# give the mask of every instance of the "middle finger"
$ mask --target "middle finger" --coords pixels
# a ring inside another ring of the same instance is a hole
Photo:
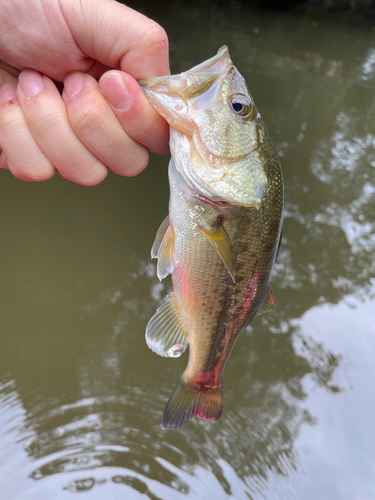
[[[137,175],[145,168],[148,162],[148,152],[146,148],[131,138],[124,130],[112,109],[100,91],[98,82],[91,75],[75,72],[68,75],[65,79],[63,96],[71,125],[76,134],[85,145],[91,151],[107,165],[110,169],[119,174],[127,176]]]

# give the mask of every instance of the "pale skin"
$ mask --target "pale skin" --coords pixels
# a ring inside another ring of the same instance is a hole
[[[58,173],[68,180],[88,186],[95,185],[104,180],[109,169],[123,176],[134,176],[141,172],[148,163],[149,151],[161,154],[168,151],[169,128],[166,122],[156,112],[146,98],[136,80],[169,74],[168,43],[165,31],[153,21],[114,0],[0,0],[0,168],[8,168],[16,178],[28,181],[44,181]],[[54,82],[62,82],[62,96]]]

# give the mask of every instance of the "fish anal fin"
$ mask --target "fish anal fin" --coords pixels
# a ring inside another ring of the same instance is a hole
[[[173,295],[172,293],[163,304],[159,307],[154,315],[149,322],[146,328],[146,340],[147,344],[153,351],[162,356],[169,357],[179,357],[188,345],[187,333],[182,324]]]
[[[186,382],[181,378],[170,398],[165,408],[163,418],[163,424],[164,428],[173,429],[179,428],[186,424],[191,418],[195,416],[199,418],[216,421],[220,419],[223,409],[223,394],[222,383],[212,387],[202,387],[196,384]]]
[[[160,226],[157,232],[151,251],[151,258],[156,258],[158,257],[158,253],[163,240],[166,232],[167,232],[169,225],[169,214],[164,220]]]
[[[235,284],[235,275],[233,263],[231,243],[229,237],[224,228],[220,220],[218,220],[216,224],[210,229],[200,226],[206,236],[215,249],[220,258],[231,277]]]
[[[268,312],[273,312],[276,308],[276,302],[273,295],[271,286],[270,286],[267,293],[262,305],[258,311],[257,314],[258,315]]]
[[[157,271],[157,275],[160,281],[173,271],[175,266],[174,255],[174,233],[171,225],[168,225],[158,251],[157,258],[158,258]]]

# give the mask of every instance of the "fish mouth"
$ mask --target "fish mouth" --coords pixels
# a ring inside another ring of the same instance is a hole
[[[227,201],[219,197],[215,197],[210,198],[200,193],[196,195],[195,194],[194,198],[199,201],[207,204],[211,206],[213,205],[221,208],[236,207],[236,205],[232,202]]]

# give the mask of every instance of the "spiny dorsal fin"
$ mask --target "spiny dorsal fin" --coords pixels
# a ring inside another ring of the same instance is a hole
[[[218,220],[214,227],[209,230],[203,227],[201,227],[208,239],[215,249],[221,259],[223,263],[230,275],[235,284],[235,275],[233,263],[232,254],[231,244],[228,236],[220,220]]]
[[[154,315],[149,322],[146,328],[146,340],[147,344],[153,351],[162,356],[169,357],[179,357],[188,345],[187,337],[187,333],[182,324],[179,315],[175,301],[172,293],[163,304],[159,307]]]
[[[271,312],[275,310],[276,308],[276,303],[272,293],[272,289],[270,285],[267,293],[263,303],[259,310],[258,309],[257,315],[259,315],[267,312]]]
[[[151,250],[151,258],[156,258],[158,257],[158,253],[163,240],[166,232],[169,226],[169,214],[164,220],[160,226],[157,232],[154,243]]]
[[[223,409],[223,395],[222,382],[214,387],[200,388],[196,385],[185,381],[181,378],[170,398],[165,408],[163,416],[163,424],[164,428],[174,429],[179,428],[186,424],[191,418],[195,416],[199,418],[217,421],[220,419]]]
[[[157,271],[157,275],[160,281],[173,271],[175,266],[174,257],[174,235],[173,230],[169,222],[169,217],[168,215],[159,228],[151,252],[151,258],[158,258]]]

